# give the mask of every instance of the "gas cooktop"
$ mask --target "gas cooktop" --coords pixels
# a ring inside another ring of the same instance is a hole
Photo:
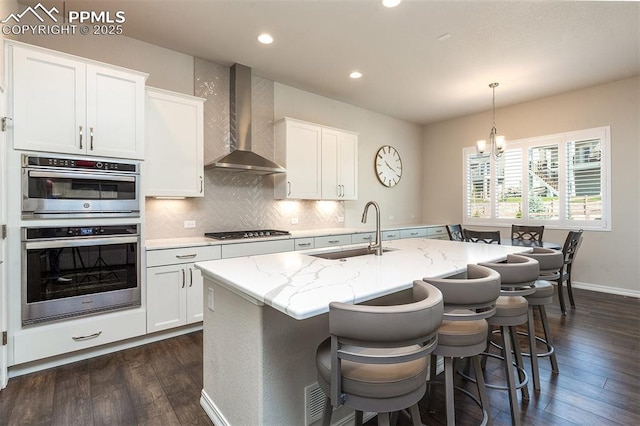
[[[259,238],[263,237],[278,236],[289,235],[291,234],[287,231],[269,229],[264,230],[237,231],[217,232],[213,232],[205,233],[205,237],[221,240],[246,239],[244,238]]]

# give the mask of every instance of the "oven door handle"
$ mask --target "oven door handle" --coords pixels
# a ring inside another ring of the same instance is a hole
[[[56,178],[62,178],[97,179],[96,174],[94,173],[75,173],[57,172],[45,171],[29,170],[29,177]],[[135,176],[122,176],[118,175],[104,174],[100,173],[99,178],[101,180],[111,181],[126,182],[135,182],[136,178]]]
[[[36,249],[59,248],[65,248],[85,246],[106,245],[133,243],[139,243],[139,236],[132,236],[130,237],[95,238],[93,238],[66,240],[33,241],[24,242],[26,249]]]

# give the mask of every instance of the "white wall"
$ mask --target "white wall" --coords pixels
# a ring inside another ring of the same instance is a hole
[[[359,195],[357,201],[345,201],[345,226],[350,227],[362,226],[360,222],[363,209],[367,201],[374,200],[379,203],[381,210],[381,221],[385,225],[422,223],[422,208],[421,199],[423,177],[421,127],[410,123],[288,86],[276,82],[274,96],[275,109],[274,114],[276,121],[287,116],[323,125],[359,132],[359,160],[358,169]],[[400,183],[392,188],[386,188],[378,182],[374,170],[374,157],[377,150],[384,145],[392,145],[397,148],[401,156],[404,172]]]
[[[573,275],[576,285],[599,290],[640,296],[640,187],[640,76],[499,109],[495,112],[498,131],[512,140],[609,125],[611,132],[612,231],[608,232],[586,231],[578,253]],[[423,161],[427,170],[423,190],[423,218],[425,222],[460,223],[463,217],[462,148],[474,145],[475,141],[490,132],[491,116],[489,112],[450,120],[425,126]],[[545,239],[564,243],[567,230],[545,230]],[[502,228],[503,236],[510,232]]]

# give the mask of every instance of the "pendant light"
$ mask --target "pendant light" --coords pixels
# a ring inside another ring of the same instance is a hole
[[[495,82],[488,85],[493,91],[492,114],[493,112],[493,125],[490,132],[489,139],[489,146],[490,154],[496,159],[502,155],[506,146],[506,141],[504,136],[498,135],[495,123],[495,89],[499,84],[498,82]],[[487,148],[487,140],[478,140],[476,143],[476,149],[479,154],[483,154]]]

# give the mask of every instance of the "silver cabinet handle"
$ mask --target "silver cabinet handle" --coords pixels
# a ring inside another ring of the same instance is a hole
[[[191,259],[196,257],[198,255],[195,253],[191,254],[179,255],[176,255],[176,258],[181,259]]]
[[[339,243],[341,241],[337,240],[329,240],[328,243],[333,244]]]
[[[341,185],[337,185],[337,197],[341,197]]]
[[[411,232],[410,236],[411,235],[412,236],[416,236],[420,234],[417,232]]]
[[[91,339],[99,337],[102,333],[102,331],[97,331],[99,332],[90,335],[82,336],[72,336],[72,339],[75,341],[82,341]]]
[[[289,180],[287,183],[288,186],[288,190],[287,195],[291,195],[291,183]]]
[[[200,193],[203,193],[203,178],[202,176],[198,177],[200,178]]]
[[[190,284],[189,282],[189,287],[192,287],[193,283],[193,269],[191,268],[189,268],[189,278]]]
[[[307,247],[311,245],[311,243],[298,243],[298,246],[301,247]]]
[[[83,150],[83,126],[79,126],[79,149]]]
[[[93,150],[93,144],[94,136],[93,127],[90,127],[90,150]]]
[[[182,284],[181,288],[185,288],[186,280],[186,276],[184,267],[182,270],[181,268],[182,274]]]

